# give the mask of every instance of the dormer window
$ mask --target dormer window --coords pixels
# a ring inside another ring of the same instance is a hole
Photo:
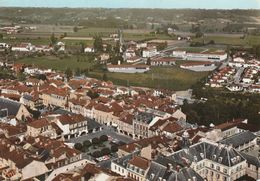
[[[219,163],[221,163],[223,158],[221,157],[219,157],[218,160]]]
[[[194,161],[197,162],[198,161],[197,156],[194,156]]]

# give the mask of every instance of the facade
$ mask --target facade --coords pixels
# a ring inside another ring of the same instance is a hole
[[[150,67],[147,65],[143,65],[140,64],[136,65],[108,65],[107,68],[109,72],[113,72],[126,73],[142,73],[146,72],[150,70]]]
[[[227,53],[223,52],[204,52],[202,53],[188,52],[181,50],[174,50],[172,54],[174,56],[172,57],[180,58],[186,60],[202,61],[206,61],[219,62],[227,59]]]
[[[11,99],[0,98],[0,118],[4,118],[6,117],[13,116],[19,120],[22,120],[26,118],[31,116],[31,115],[27,109],[24,105],[18,102],[10,100]]]
[[[177,60],[173,58],[161,57],[159,58],[155,58],[151,60],[151,66],[171,66],[175,65],[176,61]]]
[[[144,49],[142,53],[142,57],[145,58],[150,58],[157,55],[158,54],[157,49],[156,47],[149,47],[145,49]]]

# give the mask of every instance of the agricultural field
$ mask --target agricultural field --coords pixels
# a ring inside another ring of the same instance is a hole
[[[226,36],[206,36],[204,37],[205,43],[210,42],[208,41],[212,40],[217,44],[221,44],[232,45],[237,46],[235,45],[250,46],[256,45],[260,43],[260,36],[254,36],[250,35],[245,38],[233,36],[228,37]],[[203,42],[203,38],[196,38],[192,40],[194,41],[192,42]]]
[[[34,65],[43,68],[50,68],[56,70],[64,71],[68,68],[75,71],[78,68],[82,70],[85,69],[91,69],[94,64],[94,62],[92,58],[88,56],[84,55],[81,55],[77,56],[66,56],[62,58],[54,56],[34,57],[28,57],[17,60],[16,63],[23,63],[29,65]]]

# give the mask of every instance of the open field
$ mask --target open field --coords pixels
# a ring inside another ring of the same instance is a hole
[[[209,73],[205,72],[201,72],[199,73],[181,69],[177,67],[152,67],[151,71],[141,74],[134,74],[116,73],[112,73],[108,72],[106,73],[109,80],[113,81],[115,84],[127,86],[127,85],[132,86],[148,87],[153,88],[158,88],[176,90],[184,90],[189,88],[199,80],[204,77]],[[91,71],[90,76],[96,78],[101,79],[103,75],[103,72],[92,72]]]
[[[209,42],[210,40],[214,40],[216,44],[220,44],[235,45],[250,46],[260,44],[260,36],[251,36],[251,35],[244,38],[244,39],[240,37],[230,36],[231,37],[225,36],[205,36],[204,41],[205,39],[205,43]],[[193,39],[193,42],[203,42],[203,38],[196,38],[198,39]]]
[[[78,68],[83,69],[87,69],[92,67],[94,63],[93,64],[93,60],[87,56],[84,56],[81,55],[77,56],[70,56],[62,58],[62,59],[58,57],[53,56],[43,57],[35,57],[37,58],[31,57],[23,58],[16,61],[16,63],[22,63],[26,64],[35,65],[39,67],[46,68],[50,68],[55,70],[59,70],[63,71],[70,67],[71,70],[75,70]]]
[[[166,88],[174,90],[182,90],[190,88],[194,84],[199,80],[204,77],[209,73],[205,72],[201,72],[199,73],[181,69],[177,67],[152,67],[150,71],[146,73],[140,74],[136,74],[114,73],[106,72],[108,79],[114,82],[115,84],[127,86],[127,85],[134,86],[146,87],[157,88]],[[16,63],[22,63],[26,64],[35,65],[45,68],[50,68],[63,71],[69,68],[75,71],[77,68],[81,69],[93,69],[94,61],[86,55],[84,56],[73,56],[65,57],[61,59],[55,56],[41,57],[32,58],[30,57],[17,60]],[[88,76],[99,79],[102,79],[104,73],[101,69],[90,71]]]

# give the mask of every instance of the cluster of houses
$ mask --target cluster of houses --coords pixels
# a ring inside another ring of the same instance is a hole
[[[9,49],[14,52],[27,53],[38,52],[47,53],[45,52],[50,52],[54,51],[54,46],[57,51],[65,51],[65,43],[61,42],[57,42],[55,46],[45,45],[34,45],[31,43],[26,43],[14,44],[10,45],[5,43],[0,43],[0,50],[5,50]]]
[[[259,165],[259,128],[255,129],[253,125],[248,124],[246,120],[233,120],[226,123],[210,127],[182,128],[179,126],[172,126],[168,129],[174,129],[175,134],[170,137],[163,133],[128,144],[119,147],[118,154],[119,158],[112,161],[111,170],[123,176],[136,180],[152,180],[150,181],[164,180],[168,181],[175,180],[187,181],[202,180],[236,180],[240,178],[256,180],[260,178]],[[162,131],[161,125],[157,125],[153,128]],[[176,123],[173,119],[171,123]]]
[[[260,77],[259,73],[260,67],[260,61],[256,59],[253,57],[249,58],[245,58],[244,54],[238,53],[238,55],[236,54],[231,61],[228,62],[228,66],[220,68],[220,69],[214,72],[209,81],[207,84],[208,85],[212,87],[226,87],[228,90],[233,91],[245,91],[255,93],[259,93],[260,91]]]
[[[185,181],[204,180],[235,180],[241,178],[260,179],[259,144],[259,129],[245,120],[232,120],[219,125],[201,126],[190,124],[177,102],[176,93],[168,90],[159,90],[116,86],[111,82],[100,81],[92,78],[73,78],[69,80],[63,79],[64,75],[45,70],[46,80],[37,79],[31,75],[38,74],[39,68],[36,72],[28,71],[26,66],[27,78],[23,83],[16,80],[0,80],[0,135],[1,139],[0,144],[1,180],[26,180],[30,179],[47,180],[101,180],[137,180],[164,181],[181,180]],[[118,147],[117,155],[108,165],[96,166],[93,160],[85,159],[82,152],[74,149],[73,144],[69,143],[70,139],[103,131],[104,126],[112,127],[117,133],[133,140]],[[229,66],[226,72],[233,70]]]

